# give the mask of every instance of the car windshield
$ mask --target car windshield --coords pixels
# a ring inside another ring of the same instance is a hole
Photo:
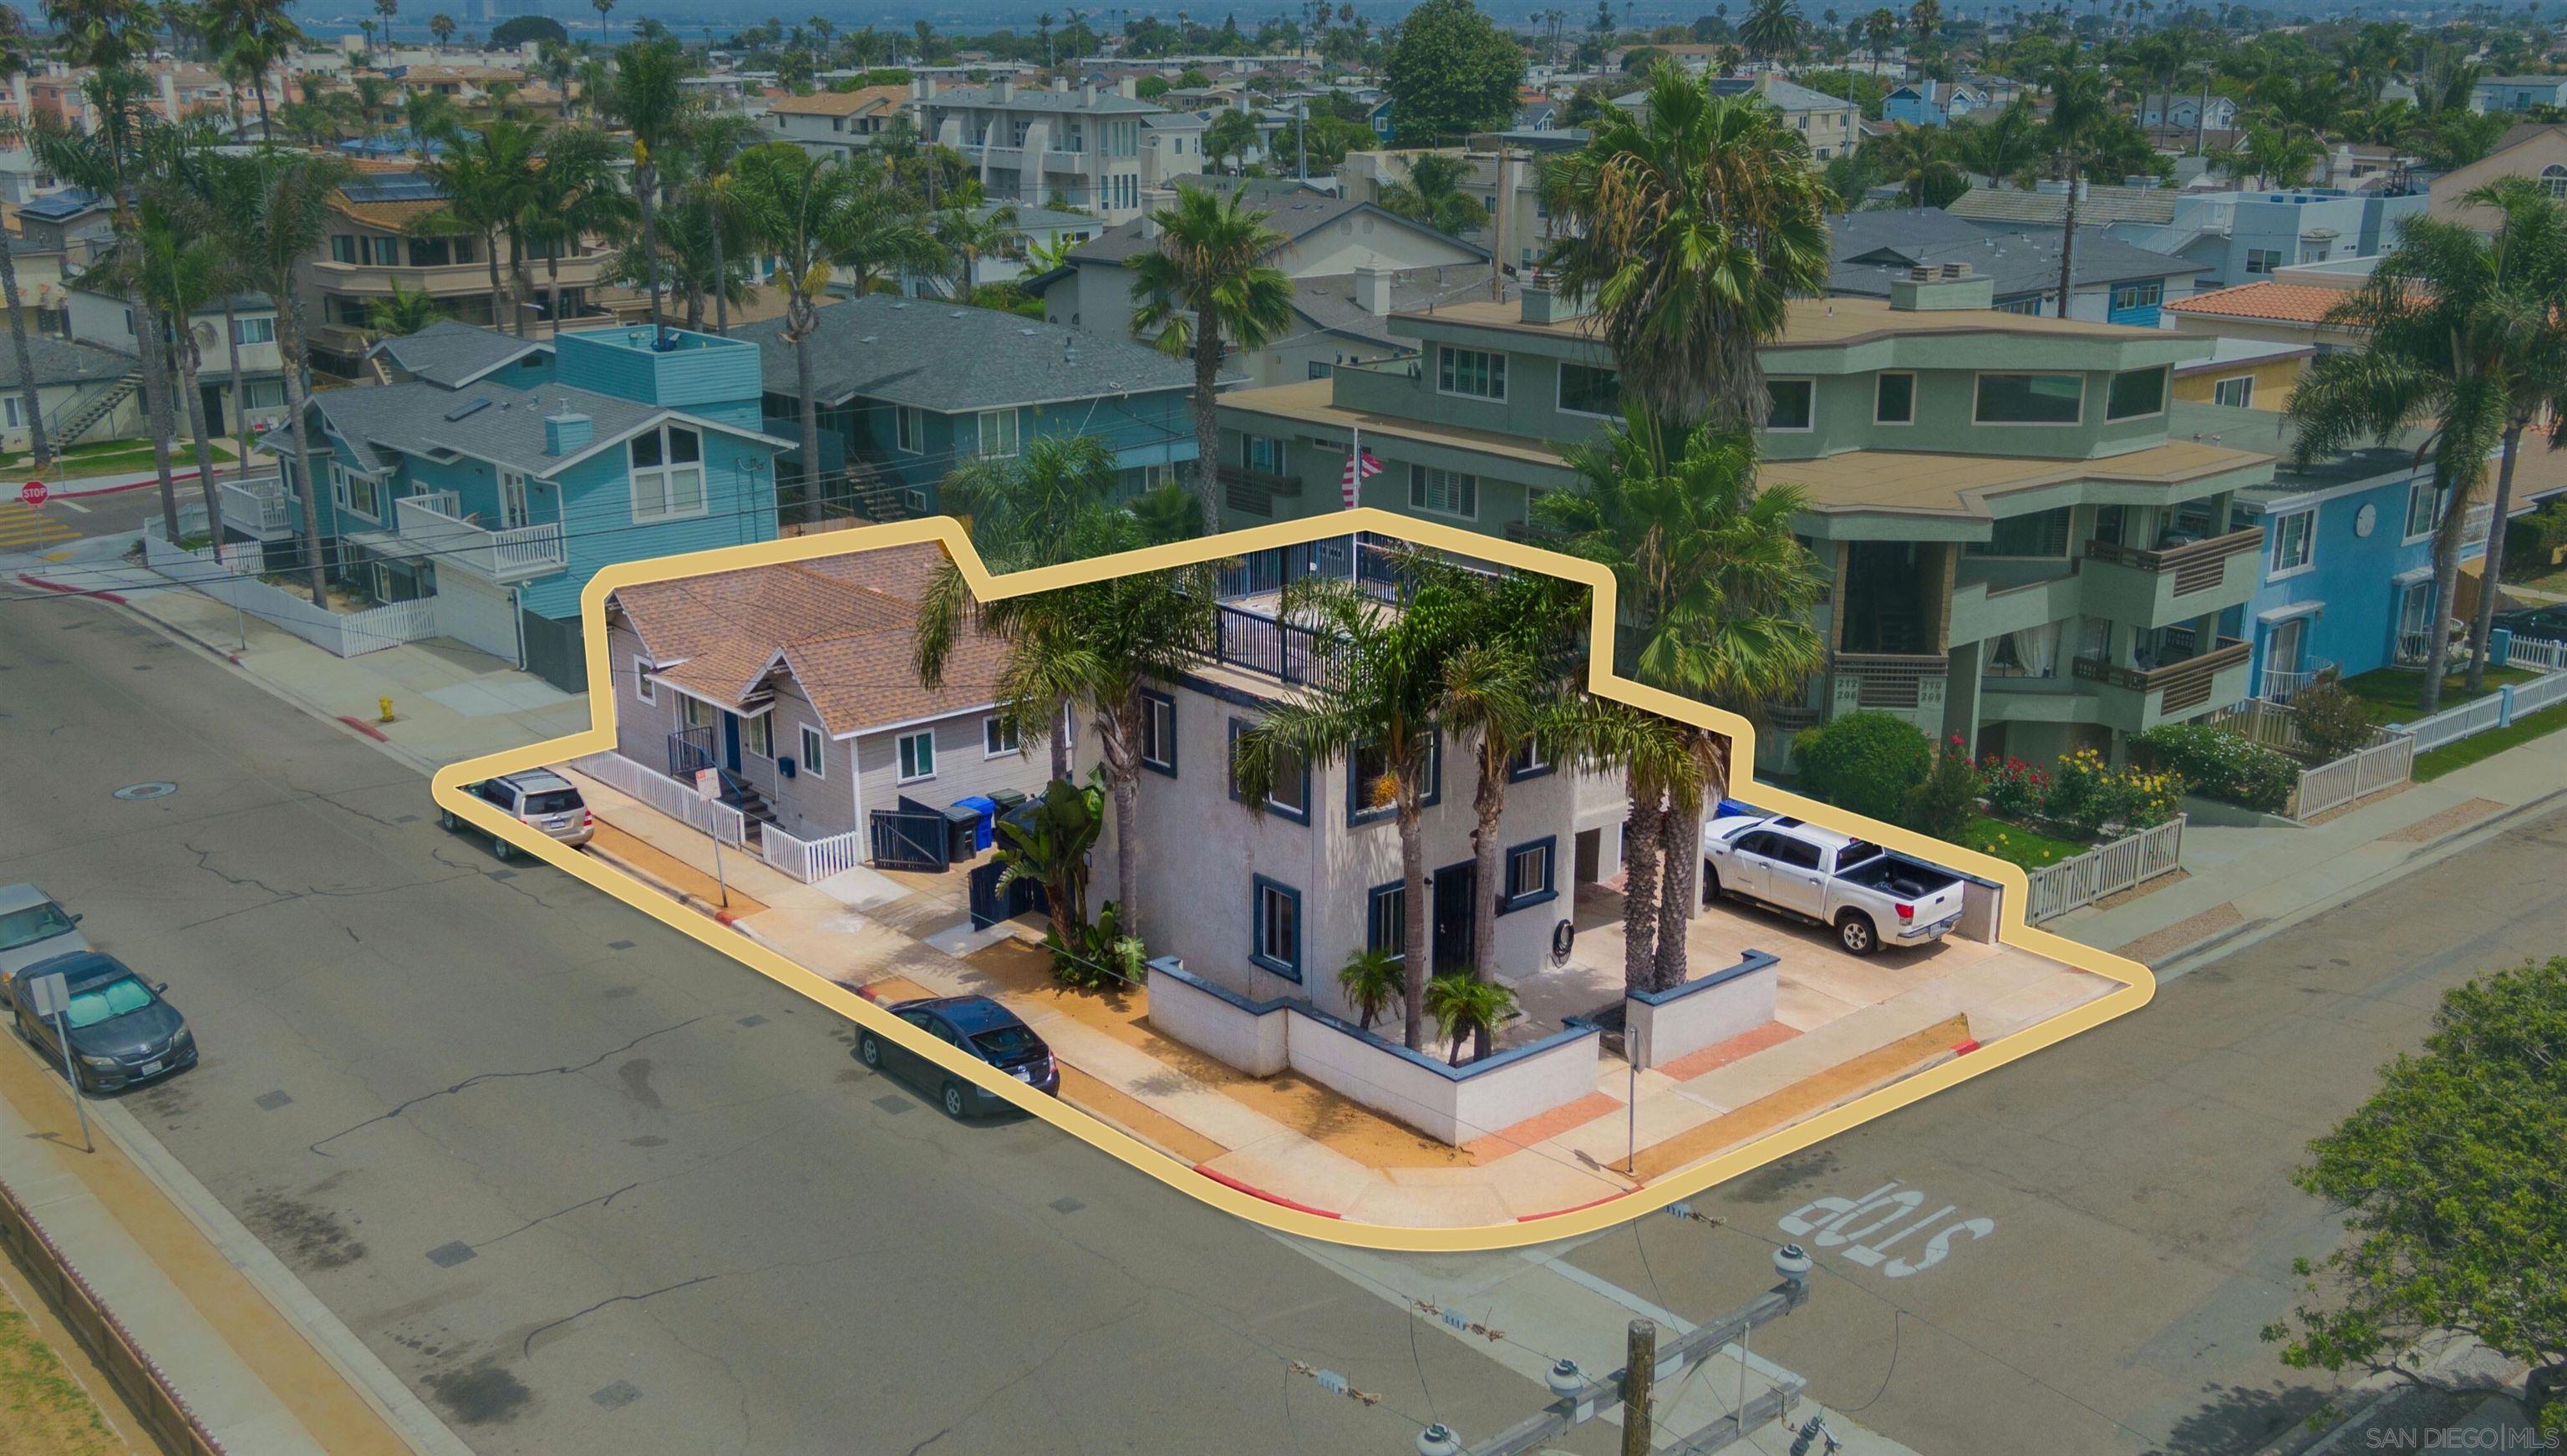
[[[17,949],[70,931],[73,927],[71,919],[51,901],[0,913],[0,951]]]
[[[1041,1044],[1028,1027],[1012,1026],[995,1029],[975,1035],[972,1042],[984,1056],[994,1062],[1008,1062],[1017,1060],[1039,1049]]]
[[[128,976],[112,982],[75,993],[70,997],[67,1015],[71,1026],[77,1030],[137,1011],[149,1004],[152,998],[151,992],[134,977]]]
[[[529,794],[526,800],[525,812],[534,815],[551,815],[571,812],[582,808],[582,801],[576,789]]]

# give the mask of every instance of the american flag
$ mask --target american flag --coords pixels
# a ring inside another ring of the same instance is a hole
[[[1350,437],[1350,450],[1341,479],[1342,508],[1350,510],[1359,506],[1360,482],[1364,479],[1380,473],[1384,467],[1377,457],[1361,447],[1358,430]]]

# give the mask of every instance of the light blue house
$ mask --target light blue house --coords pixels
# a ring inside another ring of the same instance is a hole
[[[1923,127],[1939,127],[1975,114],[1991,105],[1986,93],[1967,83],[1950,83],[1927,79],[1901,85],[1888,93],[1883,103],[1883,121]]]
[[[431,602],[437,632],[516,662],[571,692],[585,688],[578,600],[589,579],[610,564],[773,539],[775,458],[787,443],[761,429],[757,348],[738,341],[668,329],[657,348],[647,326],[560,334],[546,355],[490,331],[447,332],[407,352],[403,383],[322,391],[310,404],[320,523],[342,582],[369,600]],[[292,448],[281,430],[267,438],[293,477]]]
[[[2110,222],[2106,229],[2111,236],[2144,249],[2177,256],[2206,269],[2195,281],[2196,288],[2226,287],[2266,280],[2281,268],[2375,257],[2396,246],[2398,224],[2407,217],[2423,215],[2430,201],[2424,187],[2351,191],[2326,188],[2174,194],[2170,221],[2160,224],[2136,220]]]
[[[2470,110],[2480,113],[2513,114],[2527,112],[2540,107],[2567,107],[2567,75],[2481,77],[2471,88]]]
[[[812,393],[820,411],[822,470],[832,499],[852,499],[858,512],[875,519],[898,519],[940,511],[939,484],[968,459],[1013,457],[1042,435],[1094,435],[1112,450],[1126,490],[1137,491],[1173,479],[1176,468],[1197,455],[1191,407],[1193,364],[1123,337],[1086,332],[1010,313],[938,300],[876,294],[821,307],[809,345]],[[733,340],[754,345],[762,356],[766,431],[799,445],[799,365],[780,319],[735,329]]]

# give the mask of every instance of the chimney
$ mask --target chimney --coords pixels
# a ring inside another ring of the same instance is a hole
[[[924,100],[933,96],[932,79],[924,75],[913,78],[913,100]]]
[[[1053,78],[1051,89],[1057,94],[1065,94],[1068,89],[1068,78],[1064,75],[1057,75]]]
[[[1126,100],[1137,100],[1137,78],[1132,76],[1124,76],[1117,81],[1118,96]]]
[[[1355,302],[1367,313],[1375,317],[1387,317],[1391,311],[1393,272],[1374,263],[1357,266],[1353,273]]]
[[[1015,84],[1011,76],[998,79],[995,88],[996,99],[1001,103],[1011,102],[1014,98]]]
[[[1160,236],[1162,230],[1155,210],[1143,211],[1141,222],[1141,236],[1148,240],[1155,240]]]
[[[593,439],[593,422],[589,414],[565,411],[544,418],[546,455],[557,457],[567,455],[587,447]]]
[[[180,122],[179,106],[173,66],[160,72],[157,79],[160,98],[165,120],[174,126]]]
[[[1910,268],[1904,277],[1893,278],[1889,286],[1889,304],[1894,312],[1929,312],[1959,310],[1986,310],[1993,307],[1993,276],[1976,274],[1967,263],[1946,263],[1937,267],[1928,265]]]
[[[1082,107],[1092,107],[1097,99],[1097,89],[1093,82],[1082,83],[1080,94]]]

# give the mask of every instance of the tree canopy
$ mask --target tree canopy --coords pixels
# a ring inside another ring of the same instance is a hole
[[[547,46],[567,46],[569,37],[566,28],[557,20],[542,15],[521,15],[501,21],[490,33],[490,45],[495,49],[513,48],[528,41],[540,42]]]
[[[1527,60],[1521,48],[1469,0],[1424,0],[1402,23],[1384,67],[1398,140],[1405,146],[1440,144],[1458,140],[1473,132],[1504,128],[1512,121]]]

